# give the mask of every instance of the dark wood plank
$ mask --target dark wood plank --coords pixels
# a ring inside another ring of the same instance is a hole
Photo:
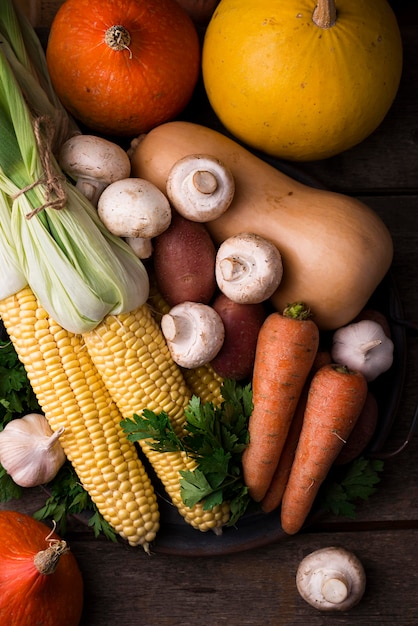
[[[253,626],[323,625],[328,624],[368,626],[374,624],[416,626],[418,618],[418,598],[416,591],[418,576],[415,565],[418,530],[407,531],[356,533],[311,534],[247,553],[202,559],[162,556],[150,556],[119,546],[109,550],[100,542],[78,541],[73,544],[73,550],[83,570],[88,600],[81,626],[111,626],[122,623],[126,626],[195,626],[201,623],[211,626],[222,624]],[[362,602],[348,612],[329,615],[317,611],[304,602],[295,588],[295,575],[300,560],[311,551],[330,545],[341,545],[357,554],[366,569],[367,587]]]

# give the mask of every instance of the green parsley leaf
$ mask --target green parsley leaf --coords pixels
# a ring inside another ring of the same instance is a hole
[[[207,479],[205,475],[199,468],[194,471],[181,471],[180,473],[183,479],[181,482],[181,493],[182,499],[185,505],[191,508],[204,499],[213,492],[213,488]]]
[[[24,366],[18,359],[17,354],[11,341],[0,341],[0,431],[13,418],[20,417],[25,413],[40,410],[34,393],[28,379]]]
[[[344,477],[338,480],[329,480],[325,484],[318,504],[326,510],[334,514],[354,518],[356,509],[356,504],[358,500],[366,500],[376,492],[376,486],[380,481],[379,473],[383,471],[384,462],[380,460],[360,457],[350,464]]]
[[[19,499],[22,494],[22,488],[15,483],[11,477],[0,464],[0,502],[7,502],[13,499]]]
[[[88,494],[81,485],[75,471],[72,467],[69,462],[66,462],[53,480],[48,483],[48,490],[50,494],[43,507],[34,513],[34,518],[40,520],[51,519],[55,521],[57,525],[57,530],[61,535],[65,535],[67,528],[67,519],[69,515],[76,515],[84,512],[88,518],[88,525],[92,527],[96,537],[101,533],[113,541],[116,541],[116,535],[108,523],[102,516]]]
[[[250,501],[248,491],[243,484],[241,460],[242,453],[248,442],[248,420],[252,410],[252,393],[250,384],[243,386],[235,381],[226,379],[223,383],[222,390],[223,401],[220,407],[208,402],[203,404],[198,396],[192,397],[185,411],[186,419],[183,436],[179,437],[175,432],[166,413],[156,414],[147,410],[140,416],[135,414],[132,419],[126,419],[121,422],[124,432],[131,441],[147,440],[152,449],[162,452],[173,451],[184,451],[198,462],[195,472],[181,472],[180,486],[182,499],[186,506],[191,507],[202,501],[204,509],[209,510],[225,501],[231,502],[231,516],[228,524],[233,525],[244,513]]]

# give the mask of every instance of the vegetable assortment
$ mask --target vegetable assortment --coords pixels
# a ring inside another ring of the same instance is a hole
[[[234,526],[248,509],[266,513],[281,507],[281,525],[287,534],[299,532],[320,492],[327,503],[347,512],[358,494],[372,493],[380,466],[361,458],[378,422],[368,383],[392,366],[393,344],[381,321],[359,320],[365,305],[390,266],[392,255],[391,235],[376,214],[358,200],[300,184],[255,157],[232,140],[208,128],[184,122],[164,123],[132,142],[131,156],[108,140],[82,134],[57,99],[47,77],[46,62],[32,37],[29,50],[37,50],[37,68],[28,62],[27,23],[13,11],[11,0],[6,1],[0,13],[1,131],[6,140],[0,147],[0,262],[5,278],[0,295],[0,316],[36,397],[27,413],[39,407],[49,430],[41,436],[59,446],[54,457],[47,445],[36,469],[34,454],[18,478],[5,450],[12,434],[23,437],[24,406],[3,415],[0,434],[0,462],[11,477],[17,485],[55,483],[57,493],[72,492],[74,475],[82,485],[71,503],[90,500],[99,528],[149,552],[160,525],[157,492],[146,469],[148,463],[183,520],[198,531],[220,534],[225,526]],[[324,481],[333,467],[350,463],[348,475],[337,485]],[[72,148],[87,139],[83,164],[74,169]],[[373,355],[373,373],[351,360],[361,352],[367,364]],[[39,515],[56,514],[59,506],[52,498]],[[102,175],[102,165],[111,158],[118,171]],[[368,327],[373,343],[352,332]],[[49,131],[61,119],[59,139]],[[350,491],[350,475],[361,484]],[[94,175],[90,174],[95,159],[101,163]],[[323,336],[328,337],[327,349],[322,351]],[[40,444],[40,433],[31,445]]]

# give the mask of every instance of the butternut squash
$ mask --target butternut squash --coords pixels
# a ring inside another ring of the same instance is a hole
[[[148,179],[164,191],[169,170],[177,160],[189,154],[206,153],[219,158],[233,172],[236,188],[232,204],[222,216],[206,225],[217,246],[228,237],[241,232],[253,232],[274,242],[281,254],[283,262],[283,277],[279,287],[270,300],[280,312],[290,302],[302,300],[311,307],[314,319],[321,329],[329,330],[337,328],[349,322],[359,313],[387,272],[392,262],[393,246],[390,234],[384,223],[374,211],[359,200],[327,190],[313,188],[296,181],[254,155],[233,140],[207,127],[188,122],[176,121],[158,126],[140,139],[132,153],[132,175]]]

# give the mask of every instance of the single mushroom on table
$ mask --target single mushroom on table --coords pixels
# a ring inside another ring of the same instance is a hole
[[[166,185],[167,195],[173,207],[184,217],[192,221],[203,222],[208,222],[217,218],[225,212],[231,204],[235,190],[235,183],[231,171],[218,159],[210,155],[198,154],[192,154],[184,157],[175,163],[169,172]]]
[[[278,287],[281,281],[283,273],[281,254],[275,245],[266,239],[254,233],[241,233],[227,238],[218,248],[215,264],[215,273],[216,281],[220,290],[233,301],[241,303],[259,303],[268,299]]]
[[[216,356],[223,344],[225,335],[225,330],[221,317],[211,306],[197,302],[186,301],[172,307],[168,313],[163,315],[161,322],[161,328],[173,359],[179,366],[189,369],[199,367],[208,363]]]
[[[111,233],[124,238],[140,258],[147,258],[151,255],[152,244],[151,240],[166,230],[171,223],[172,215],[170,204],[167,198],[155,185],[148,181],[140,178],[126,178],[113,183],[104,190],[99,199],[97,207],[98,214],[101,220]]]
[[[366,577],[364,569],[359,559],[352,553],[342,547],[332,546],[317,550],[309,554],[300,562],[296,576],[297,589],[304,600],[317,609],[324,611],[345,611],[351,608],[361,600],[365,591]]]
[[[79,134],[68,139],[61,147],[58,159],[61,169],[76,183],[76,187],[89,199],[93,206],[97,206],[98,199],[105,188],[115,181],[129,177],[131,170],[131,164],[128,154],[116,143],[94,135]]]

